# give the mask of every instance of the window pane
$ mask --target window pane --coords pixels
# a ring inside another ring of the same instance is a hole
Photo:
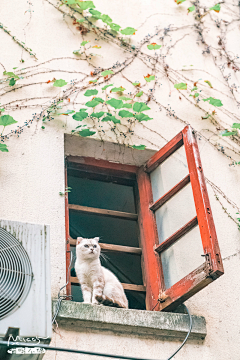
[[[166,288],[170,288],[174,284],[186,276],[191,272],[204,263],[204,258],[200,255],[203,255],[203,248],[200,235],[199,227],[197,226],[181,238],[175,243],[161,254],[162,265],[163,269],[164,277]]]
[[[154,170],[150,175],[152,186],[153,198],[154,202],[158,200],[161,197],[173,187],[186,176],[189,174],[184,146],[183,146],[173,154]]]
[[[134,198],[134,194],[133,187],[114,183],[75,177],[69,175],[68,180],[68,186],[72,188],[70,193],[68,193],[69,203],[72,204],[92,207],[111,210],[127,212],[136,213]]]
[[[190,184],[189,184],[179,192],[168,201],[155,212],[156,219],[159,239],[159,244],[161,243],[187,223],[196,216],[196,211],[194,203],[192,189]]]

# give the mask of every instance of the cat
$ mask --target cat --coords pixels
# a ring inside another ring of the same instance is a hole
[[[100,254],[99,237],[89,239],[78,237],[76,247],[76,256],[75,269],[82,291],[84,303],[100,304],[113,306],[123,308],[128,308],[128,302],[122,286],[116,276],[110,271],[101,265],[100,260]]]

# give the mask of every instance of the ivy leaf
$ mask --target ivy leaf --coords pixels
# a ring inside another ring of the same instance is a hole
[[[62,87],[68,84],[67,83],[65,80],[61,79],[57,80],[56,79],[54,83],[53,86],[58,87]]]
[[[179,84],[175,84],[174,87],[175,88],[179,90],[187,90],[187,84],[185,83],[177,83]]]
[[[143,78],[148,82],[149,82],[155,79],[155,75],[152,75],[149,74]]]
[[[199,96],[199,93],[195,93],[194,96],[195,98]]]
[[[161,45],[159,45],[155,43],[151,43],[150,45],[147,45],[147,48],[150,50],[156,50],[161,48]]]
[[[81,137],[85,137],[93,135],[97,132],[93,131],[89,130],[91,129],[84,129],[80,131],[79,130],[79,134]]]
[[[83,108],[78,111],[82,112],[80,111],[86,111],[88,109],[85,108]]]
[[[119,31],[121,27],[117,24],[113,23],[109,24],[111,29],[117,32]]]
[[[68,110],[63,113],[59,114],[60,115],[68,115],[76,112],[73,110]]]
[[[218,13],[219,13],[219,12],[221,8],[220,4],[217,4],[215,5],[208,10],[213,10]]]
[[[98,90],[94,89],[90,90],[87,90],[84,94],[84,96],[88,96],[97,95],[98,94]]]
[[[208,119],[211,115],[207,113],[204,117],[203,115],[202,118],[203,120]]]
[[[101,19],[101,12],[98,11],[93,9],[90,9],[89,12],[93,15],[91,16],[97,19]]]
[[[101,112],[94,113],[94,112],[89,116],[94,117],[95,117],[99,119],[99,118],[103,116],[105,112],[101,111]]]
[[[120,123],[120,120],[118,119],[114,116],[110,114],[109,114],[104,118],[102,120],[103,122],[112,121],[115,123],[113,124]]]
[[[127,101],[128,100],[133,100],[131,98],[123,96],[120,96],[119,99]]]
[[[236,128],[240,129],[240,123],[233,123],[232,126],[232,128]]]
[[[178,4],[177,5],[181,4],[185,1],[187,0],[176,0],[174,1]]]
[[[122,108],[132,108],[132,104],[126,103],[127,104],[123,104]]]
[[[134,102],[133,109],[134,111],[138,112],[138,113],[143,111],[151,109],[144,103],[142,102],[136,102],[135,104]]]
[[[123,35],[134,35],[137,30],[131,27],[128,27],[120,31]]]
[[[103,99],[99,97],[94,97],[96,98],[91,99],[97,101],[100,103],[104,103],[104,100]]]
[[[211,82],[207,80],[203,81],[208,84],[210,87],[211,88],[213,88]]]
[[[206,99],[203,99],[204,102],[209,101],[209,105],[210,104],[216,107],[220,107],[224,105],[222,104],[221,100],[213,98],[214,97],[210,97]]]
[[[187,9],[188,11],[188,13],[195,11],[195,6],[194,5],[192,6]]]
[[[104,90],[105,90],[109,87],[114,85],[112,84],[108,84],[110,85],[106,85],[101,89]]]
[[[108,15],[104,14],[101,16],[101,20],[107,24],[110,25],[111,22],[112,24],[112,20]]]
[[[6,110],[4,108],[0,108],[0,113],[4,112]]]
[[[138,92],[135,96],[137,97],[141,97],[143,95],[143,91]]]
[[[122,87],[113,87],[115,88],[111,89],[111,92],[124,92],[122,91],[127,90],[121,86]]]
[[[229,132],[231,131],[226,130],[220,134],[223,136],[228,136],[237,135],[237,131]]]
[[[94,79],[96,80],[91,80],[90,79],[89,84],[94,83],[96,83],[98,79]]]
[[[4,71],[3,74],[4,75],[5,75],[12,78],[12,77],[16,79],[19,79],[19,76],[14,74],[13,72],[8,72]]]
[[[16,82],[17,81],[13,78],[11,78],[9,82],[9,86],[14,86]]]
[[[18,122],[14,120],[12,116],[8,115],[2,115],[0,118],[0,126],[5,126],[3,127],[14,124],[15,123],[16,123]]]
[[[88,117],[88,113],[84,111],[82,111],[75,113],[72,117],[73,119],[77,121],[81,121],[86,118]]]
[[[152,119],[154,118],[150,118],[148,115],[141,113],[136,115],[135,114],[135,118],[140,122],[143,121],[147,121]]]
[[[83,18],[81,19],[77,19],[76,22],[81,23],[85,21],[87,19]]]
[[[88,43],[90,42],[88,41],[81,41],[83,42],[79,45],[82,46],[83,46],[87,44]]]
[[[124,117],[128,118],[129,117],[133,117],[134,116],[133,113],[130,112],[126,110],[122,110],[120,111],[119,111],[118,115],[122,117],[123,118]]]
[[[96,107],[100,102],[95,99],[94,99],[90,101],[88,101],[85,105],[88,107]]]
[[[4,144],[0,143],[0,151],[5,152],[9,152],[9,151],[6,144]]]
[[[191,92],[197,90],[198,89],[195,85],[192,90],[191,88]]]
[[[135,86],[140,86],[140,82],[133,82],[132,84]]]
[[[111,74],[113,74],[115,73],[111,70],[107,70],[102,72],[101,73],[100,75],[104,77]]]
[[[108,104],[116,109],[118,109],[122,108],[123,104],[123,101],[122,100],[118,100],[113,98],[109,100],[106,102]]]
[[[83,1],[79,2],[78,0],[78,4],[81,9],[81,10],[85,10],[91,8],[95,8],[95,6],[93,2],[94,1]]]
[[[141,150],[145,150],[146,146],[144,145],[132,145],[131,147],[134,149]]]

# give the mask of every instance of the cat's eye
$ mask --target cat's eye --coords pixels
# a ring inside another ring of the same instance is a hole
[[[97,246],[98,245],[93,245],[93,248],[96,248]]]
[[[86,244],[83,246],[87,248],[90,246]]]

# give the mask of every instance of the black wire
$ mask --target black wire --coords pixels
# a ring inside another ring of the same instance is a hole
[[[54,347],[48,345],[40,344],[29,344],[17,342],[17,344],[14,342],[4,341],[0,340],[0,345],[6,346],[9,347],[9,346],[16,347],[41,348],[51,351],[59,351],[71,353],[85,354],[88,355],[105,357],[110,358],[114,358],[126,360],[151,360],[149,359],[134,357],[130,357],[118,355],[108,354],[79,350],[66,348]],[[167,360],[169,360],[173,358],[180,350],[183,347],[187,340],[191,332],[192,328],[192,319],[189,311],[187,307],[183,304],[185,307],[189,316],[189,330],[184,340],[180,346]]]

